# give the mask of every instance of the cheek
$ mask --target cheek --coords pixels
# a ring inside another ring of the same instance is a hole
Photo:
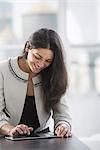
[[[27,58],[28,60],[28,61],[32,62],[33,60],[33,58],[31,54],[29,53]]]
[[[50,64],[46,64],[45,63],[44,68],[46,68],[50,66]]]
[[[27,58],[30,65],[34,65],[34,63],[37,63],[37,60],[29,53]]]
[[[34,65],[33,64],[34,60],[33,61],[32,55],[28,54],[27,61],[30,68]]]

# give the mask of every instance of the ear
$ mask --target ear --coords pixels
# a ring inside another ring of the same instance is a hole
[[[25,50],[25,52],[29,52],[29,48],[26,47]]]
[[[29,43],[28,40],[25,44],[24,51],[27,52],[29,51],[28,44]]]

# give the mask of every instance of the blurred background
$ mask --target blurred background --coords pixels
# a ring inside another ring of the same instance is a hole
[[[67,96],[71,112],[72,118],[73,133],[90,147],[93,149],[98,150],[100,149],[100,98],[100,39],[100,0],[13,0],[0,0],[0,61],[10,57],[18,55],[22,52],[24,45],[30,34],[38,29],[43,27],[50,28],[58,32],[62,39],[65,49],[65,57],[66,65],[68,69],[69,77],[69,87]]]

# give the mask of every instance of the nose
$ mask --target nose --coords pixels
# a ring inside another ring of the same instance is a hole
[[[45,61],[43,60],[41,60],[38,64],[37,66],[41,69],[42,68],[45,66]]]

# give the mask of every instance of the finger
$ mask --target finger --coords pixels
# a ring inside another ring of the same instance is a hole
[[[26,132],[25,133],[29,135],[31,134],[29,133],[33,131],[33,127],[28,127],[28,126],[23,124],[22,127],[25,128]]]
[[[65,137],[71,137],[72,135],[71,131],[69,130],[65,135]]]
[[[26,126],[24,126],[26,134],[30,135],[30,131],[28,126],[24,125]]]
[[[9,136],[14,137],[15,135],[14,131],[13,133],[12,131],[12,129],[9,133]]]
[[[24,132],[20,126],[18,127],[16,127],[14,132],[13,133],[19,132],[17,133],[21,134],[24,134]]]
[[[55,132],[56,134],[61,131],[60,130],[60,129],[62,125],[60,125],[56,128]]]
[[[32,127],[28,127],[27,134],[30,135],[30,134],[33,130],[33,128]]]
[[[14,133],[10,132],[9,136],[14,137],[16,137],[18,134],[18,132],[12,132]]]
[[[61,126],[57,127],[57,128],[55,132],[57,135],[57,136],[61,137],[61,133],[63,132],[63,128],[64,127]]]
[[[22,124],[19,126],[21,130],[22,130],[24,134],[30,134],[30,131],[27,125]]]
[[[67,136],[68,130],[67,128],[63,128],[62,132],[60,134],[61,137],[65,137],[66,134]]]
[[[31,133],[33,130],[33,128],[31,127],[27,128],[30,130]]]
[[[58,133],[60,129],[58,126],[55,131],[55,134],[59,134]]]
[[[64,130],[64,127],[62,126],[60,126],[58,133],[58,135],[62,137],[62,134]]]
[[[10,136],[14,137],[18,135],[19,133],[20,135],[22,131],[19,129],[18,131],[18,127],[16,127],[12,129],[9,133]]]

